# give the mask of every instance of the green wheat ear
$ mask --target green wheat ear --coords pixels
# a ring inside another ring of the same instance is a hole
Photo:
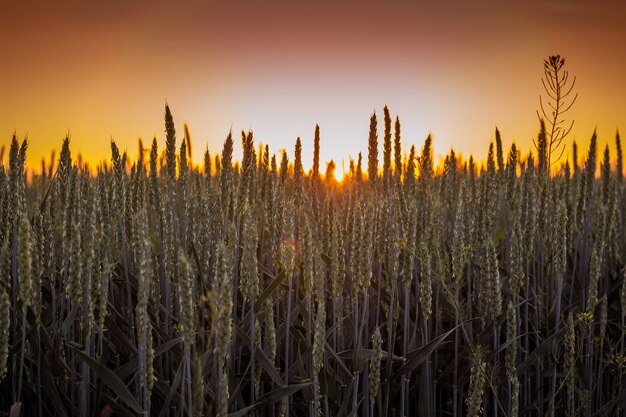
[[[9,335],[11,323],[10,316],[11,305],[10,298],[10,282],[11,282],[9,261],[10,257],[8,249],[8,234],[1,231],[0,232],[4,234],[3,243],[0,247],[0,383],[7,374],[7,363],[9,356]]]
[[[478,345],[473,348],[470,354],[471,356],[471,373],[470,378],[469,393],[466,399],[468,409],[467,414],[468,417],[479,417],[482,413],[483,394],[486,382],[486,361],[485,363],[486,349],[482,346]]]
[[[32,233],[30,223],[25,215],[22,215],[19,221],[18,236],[18,278],[19,291],[18,296],[23,314],[25,314],[28,308],[32,303],[32,293],[34,282],[32,267]]]
[[[382,344],[382,338],[379,327],[375,327],[371,340],[374,353],[370,361],[370,371],[369,375],[370,381],[369,380],[370,387],[369,392],[370,398],[370,402],[374,404],[379,390],[381,374],[381,363],[383,355]]]

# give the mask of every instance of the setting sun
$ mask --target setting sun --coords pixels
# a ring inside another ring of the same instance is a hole
[[[339,169],[335,169],[334,173],[334,177],[337,182],[340,183],[343,179],[345,174],[344,173],[339,171]]]

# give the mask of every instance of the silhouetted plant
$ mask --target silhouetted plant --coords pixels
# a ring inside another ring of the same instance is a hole
[[[544,78],[542,78],[542,83],[545,91],[548,98],[544,101],[543,96],[540,95],[540,107],[541,113],[537,111],[538,119],[545,119],[548,125],[546,132],[548,169],[562,157],[565,149],[565,143],[562,142],[570,132],[574,123],[574,119],[567,125],[563,117],[566,112],[570,110],[578,97],[578,93],[571,97],[576,81],[575,75],[570,83],[569,72],[563,68],[565,64],[565,59],[559,55],[551,55],[544,62]]]
[[[370,124],[368,146],[368,180],[372,182],[376,181],[378,174],[378,143],[377,122],[376,115],[377,114],[373,113],[370,119]]]
[[[392,150],[391,133],[391,119],[388,107],[386,105],[384,108],[384,129],[383,152],[383,178],[386,186],[388,186],[391,176],[391,154]]]
[[[395,123],[394,136],[394,174],[398,181],[402,178],[402,168],[401,133],[401,127],[399,117],[396,117]]]
[[[320,155],[320,129],[318,124],[316,124],[314,138],[314,143],[313,164],[312,171],[314,179],[319,179]]]

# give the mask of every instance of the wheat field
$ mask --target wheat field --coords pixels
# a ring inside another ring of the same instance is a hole
[[[178,139],[169,107],[165,106],[165,150],[159,150],[156,141],[133,157],[111,143],[110,162],[91,167],[72,158],[69,137],[63,141],[60,155],[26,177],[27,142],[12,138],[7,165],[0,168],[0,411],[11,416],[414,416],[625,416],[626,198],[619,133],[615,139],[617,156],[605,151],[599,164],[595,132],[583,158],[573,143],[574,163],[549,161],[545,126],[541,123],[534,151],[524,153],[513,144],[507,152],[497,130],[484,161],[463,160],[450,151],[442,166],[435,167],[430,136],[419,149],[401,150],[401,125],[384,107],[382,164],[378,160],[378,121],[371,116],[367,161],[355,160],[341,182],[335,179],[333,162],[320,170],[320,129],[315,130],[313,168],[305,174],[299,137],[292,156],[255,145],[252,131],[241,133],[243,160],[233,161],[234,138],[229,134],[220,153],[206,153],[202,163],[192,164],[188,131]]]

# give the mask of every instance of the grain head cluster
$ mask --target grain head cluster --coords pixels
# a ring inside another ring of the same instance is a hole
[[[626,199],[619,134],[615,140],[616,157],[606,152],[598,165],[595,133],[585,157],[570,163],[549,158],[544,124],[539,129],[536,152],[523,153],[514,144],[506,151],[498,131],[484,161],[463,160],[451,151],[441,166],[435,166],[430,136],[420,149],[401,150],[400,120],[384,110],[382,167],[378,165],[378,126],[376,115],[371,116],[366,169],[360,154],[340,183],[334,178],[334,162],[320,170],[319,150],[324,140],[316,126],[312,171],[304,172],[300,138],[292,161],[287,151],[271,154],[268,146],[256,146],[252,131],[242,132],[243,159],[233,161],[234,137],[229,134],[220,153],[206,153],[202,164],[193,164],[189,132],[178,138],[170,108],[165,109],[165,149],[158,149],[156,137],[149,150],[140,142],[138,155],[132,158],[111,142],[111,158],[94,168],[72,158],[69,137],[63,141],[60,156],[37,172],[25,170],[27,142],[13,137],[7,165],[0,166],[0,410],[27,416],[267,416],[624,416],[625,389],[626,235]]]

